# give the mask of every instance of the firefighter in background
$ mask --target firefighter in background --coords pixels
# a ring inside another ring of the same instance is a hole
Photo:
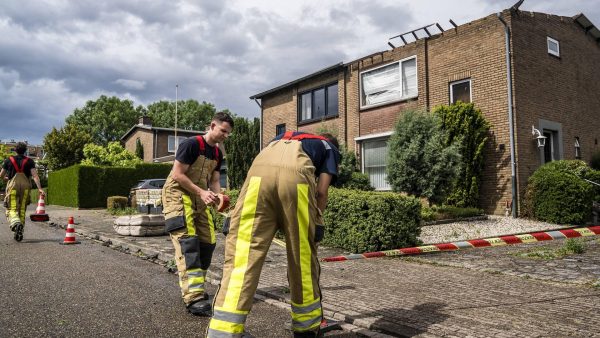
[[[213,313],[207,333],[209,338],[234,337],[251,337],[244,329],[246,318],[252,306],[263,263],[272,240],[277,230],[282,230],[285,235],[288,263],[287,271],[291,294],[292,331],[295,337],[317,337],[322,318],[321,295],[319,284],[320,267],[317,256],[317,243],[322,240],[324,233],[322,214],[327,203],[329,185],[337,178],[340,159],[337,140],[329,134],[315,135],[298,132],[287,132],[278,136],[257,155],[250,169],[230,219],[230,228],[226,241],[223,277],[213,303]]]
[[[27,205],[30,203],[30,193],[31,185],[30,178],[34,178],[33,179],[41,196],[44,194],[40,182],[35,166],[35,162],[25,155],[28,146],[22,142],[18,142],[15,148],[17,155],[8,157],[4,162],[0,174],[1,178],[8,181],[6,189],[6,194],[4,202],[6,209],[6,215],[11,229],[14,233],[14,239],[20,242],[23,238],[23,234],[25,222],[25,214]]]
[[[163,212],[165,216],[165,226],[170,235],[175,251],[175,256],[179,277],[179,282],[184,302],[189,312],[195,315],[204,316],[211,316],[211,304],[205,291],[205,279],[207,271],[210,265],[216,241],[215,232],[211,207],[219,202],[217,193],[220,193],[220,170],[223,156],[218,147],[231,133],[234,123],[232,118],[227,113],[219,112],[213,117],[209,129],[205,135],[190,138],[181,143],[177,150],[173,167],[163,188],[162,194]]]

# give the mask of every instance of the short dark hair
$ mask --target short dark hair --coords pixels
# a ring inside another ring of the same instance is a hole
[[[24,155],[27,150],[27,144],[26,144],[23,142],[18,142],[15,148],[16,153],[19,155]]]
[[[228,112],[220,111],[222,112],[217,112],[214,116],[212,120],[220,123],[225,122],[229,123],[229,124],[233,130],[234,126],[234,121],[230,114],[226,113]]]
[[[319,135],[325,138],[332,144],[336,147],[339,152],[339,145],[338,141],[336,137],[329,133],[322,133]]]

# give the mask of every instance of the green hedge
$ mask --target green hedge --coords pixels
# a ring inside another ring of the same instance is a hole
[[[153,178],[166,178],[171,170],[171,164],[151,164],[143,163],[134,168],[114,167],[105,167],[74,165],[68,168],[49,173],[48,203],[72,207],[91,208],[105,207],[108,196],[127,196],[131,187],[139,180]]]
[[[419,245],[421,204],[417,199],[390,192],[369,192],[353,190],[330,188],[328,203],[324,216],[326,232],[322,245],[341,248],[353,252],[360,252],[384,250]]]
[[[537,169],[528,181],[523,210],[524,215],[543,221],[561,224],[582,224],[590,217],[594,192],[594,186],[580,178],[586,177],[590,171],[585,162],[576,160],[564,160],[551,162]]]

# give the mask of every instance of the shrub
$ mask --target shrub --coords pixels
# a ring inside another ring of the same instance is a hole
[[[482,209],[475,208],[471,207],[459,207],[453,206],[444,205],[440,206],[434,206],[430,208],[424,207],[421,212],[422,217],[423,221],[430,221],[451,219],[455,219],[471,217],[483,215],[484,213]]]
[[[371,185],[368,174],[357,172],[352,172],[350,180],[346,181],[342,186],[342,188],[358,190],[369,191],[375,190]]]
[[[592,157],[590,163],[590,167],[595,170],[600,170],[600,151],[596,151],[596,152],[592,154]]]
[[[586,162],[575,160],[564,160],[551,162],[537,169],[529,179],[525,196],[523,212],[525,216],[532,217],[539,220],[561,224],[571,223],[580,224],[584,223],[589,216],[592,208],[593,189],[591,184],[581,179],[588,171]]]
[[[324,214],[324,220],[326,228],[326,233],[323,241],[324,245],[341,248],[353,252],[377,251],[412,246],[419,244],[421,203],[417,199],[389,192],[370,192],[342,189],[330,188],[328,204]]]
[[[460,156],[457,145],[445,146],[446,136],[436,115],[411,111],[406,111],[396,124],[394,133],[391,137],[389,143],[388,164],[386,168],[388,175],[387,179],[394,191],[407,193],[419,197],[425,197],[432,203],[442,203],[452,187],[452,183],[458,177]]]
[[[457,144],[461,157],[459,174],[457,178],[453,183],[453,188],[446,200],[446,204],[462,207],[477,207],[479,200],[479,188],[484,165],[484,148],[487,141],[490,125],[485,119],[483,113],[475,107],[473,103],[465,103],[459,102],[446,106],[439,106],[434,109],[434,113],[440,117],[442,126],[446,133],[446,146]]]
[[[107,203],[106,208],[109,209],[123,209],[127,207],[127,197],[123,196],[111,196],[107,198]]]

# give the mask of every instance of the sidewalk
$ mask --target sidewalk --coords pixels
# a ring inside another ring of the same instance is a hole
[[[587,249],[585,253],[558,260],[541,261],[522,258],[512,253],[533,247],[528,245],[465,250],[399,258],[381,258],[329,263],[323,263],[321,281],[325,315],[356,326],[357,332],[366,336],[382,337],[386,335],[428,337],[528,337],[599,336],[600,319],[597,315],[600,304],[600,238],[586,238]],[[78,234],[150,259],[167,262],[174,256],[169,236],[145,237],[120,236],[111,228],[114,217],[102,210],[80,210],[55,206],[46,206],[52,223],[65,226],[70,215],[75,217],[75,228]],[[265,297],[285,302],[289,301],[286,274],[286,254],[284,248],[273,243],[266,259],[257,293]],[[210,283],[219,283],[223,258],[223,237],[220,233],[209,277]],[[532,222],[527,224],[529,231],[547,230],[550,225]],[[322,248],[319,253],[321,257],[344,254],[340,251]],[[533,245],[561,246],[563,241],[552,241]],[[485,237],[485,222],[477,231]],[[460,240],[460,234],[453,232]]]

